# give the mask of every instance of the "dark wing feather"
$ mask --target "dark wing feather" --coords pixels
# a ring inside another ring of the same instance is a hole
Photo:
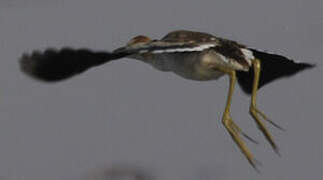
[[[66,79],[85,71],[91,67],[103,64],[104,63],[127,56],[129,54],[123,53],[95,52],[87,49],[78,49],[64,48],[60,50],[48,49],[43,52],[35,51],[30,54],[25,54],[21,57],[20,62],[20,66],[22,71],[27,74],[36,79],[44,81],[52,82]]]
[[[241,65],[246,68],[249,68],[249,65],[244,55],[241,50],[241,48],[244,48],[244,46],[240,44],[237,43],[237,42],[219,38],[220,44],[219,42],[219,46],[214,47],[213,49],[217,52],[226,57],[230,59],[234,59],[236,61]]]
[[[208,42],[215,38],[213,35],[206,33],[192,31],[182,30],[178,30],[169,33],[161,39],[163,40],[161,41],[168,42],[198,42],[196,43],[203,42]]]
[[[256,58],[260,60],[261,64],[261,68],[259,84],[259,89],[265,85],[277,79],[291,76],[297,73],[306,69],[314,67],[316,65],[312,64],[299,62],[296,62],[286,57],[279,55],[265,52],[253,49],[248,49],[253,52],[253,54]],[[254,75],[253,68],[250,68],[249,72],[237,71],[238,82],[241,86],[244,92],[251,95],[252,90]]]

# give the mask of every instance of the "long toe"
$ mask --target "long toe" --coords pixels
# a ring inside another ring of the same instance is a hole
[[[231,118],[227,116],[226,118],[223,118],[223,123],[225,127],[231,136],[232,138],[239,148],[253,168],[257,171],[259,171],[257,168],[257,161],[253,156],[251,152],[248,148],[245,143],[240,136],[240,131],[236,129],[240,129],[232,120]]]
[[[256,107],[252,106],[250,108],[250,113],[253,118],[258,126],[258,127],[264,135],[267,140],[270,144],[275,152],[279,155],[280,155],[278,147],[274,141],[274,140],[271,134],[267,128],[266,128],[264,124],[260,118],[258,111],[259,112],[260,112]]]

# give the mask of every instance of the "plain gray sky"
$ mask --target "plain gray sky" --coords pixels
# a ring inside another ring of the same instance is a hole
[[[323,175],[323,154],[322,127],[323,93],[321,64],[323,45],[323,0],[243,0],[239,1],[231,0],[101,0],[0,0],[0,177],[6,180],[85,180],[98,178],[105,168],[116,165],[136,166],[154,174],[157,180],[189,180],[272,179],[320,179]],[[286,128],[288,132],[282,132],[269,126],[281,150],[281,159],[275,154],[256,127],[248,113],[249,99],[238,87],[235,93],[232,108],[232,117],[247,132],[261,142],[260,146],[248,143],[251,150],[262,163],[262,174],[258,174],[252,169],[233,142],[221,123],[228,86],[228,81],[226,77],[216,81],[196,82],[183,79],[173,74],[159,72],[145,64],[127,59],[117,61],[92,69],[81,75],[57,84],[45,84],[26,77],[19,71],[18,60],[22,53],[44,48],[70,46],[77,48],[84,47],[100,50],[112,50],[124,44],[132,37],[138,34],[145,34],[154,38],[160,38],[170,31],[179,29],[202,31],[238,41],[247,45],[280,53],[295,59],[320,64],[317,68],[298,74],[291,78],[279,80],[266,86],[259,91],[258,106],[271,118]]]

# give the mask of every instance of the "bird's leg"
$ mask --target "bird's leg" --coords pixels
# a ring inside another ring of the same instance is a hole
[[[283,129],[282,128],[267,118],[267,116],[257,108],[256,103],[256,98],[258,87],[260,76],[260,69],[261,65],[259,60],[257,59],[256,58],[253,62],[254,74],[254,80],[252,90],[251,102],[250,109],[250,113],[253,118],[257,124],[259,128],[271,145],[275,152],[279,155],[278,147],[277,146],[274,141],[272,136],[265,126],[263,122],[261,121],[260,116],[264,118],[263,119],[268,121],[272,123],[275,126],[281,129]]]
[[[241,130],[235,123],[232,119],[230,113],[231,102],[234,89],[236,81],[236,75],[235,71],[230,71],[226,73],[229,75],[230,79],[230,85],[227,100],[225,110],[222,119],[222,121],[225,127],[231,136],[232,138],[238,146],[249,162],[256,170],[256,162],[252,154],[247,147],[245,143],[241,138],[240,135],[242,131]]]

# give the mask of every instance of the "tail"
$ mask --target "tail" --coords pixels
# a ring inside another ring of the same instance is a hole
[[[28,75],[36,79],[49,82],[60,81],[81,73],[94,66],[97,66],[115,59],[119,59],[128,55],[124,53],[94,52],[86,49],[81,49],[77,50],[69,48],[64,48],[60,50],[48,49],[43,52],[35,51],[31,54],[25,54],[21,57],[20,62],[20,66],[22,71]]]
[[[255,58],[259,59],[261,63],[261,70],[259,84],[258,89],[267,84],[279,78],[291,76],[299,72],[308,68],[314,67],[316,65],[306,63],[302,63],[296,62],[283,56],[259,51],[254,49],[248,49],[252,51]],[[252,67],[248,72],[238,71],[237,74],[238,82],[242,88],[245,93],[250,94],[251,94],[252,90],[253,81],[254,77],[254,72]]]

